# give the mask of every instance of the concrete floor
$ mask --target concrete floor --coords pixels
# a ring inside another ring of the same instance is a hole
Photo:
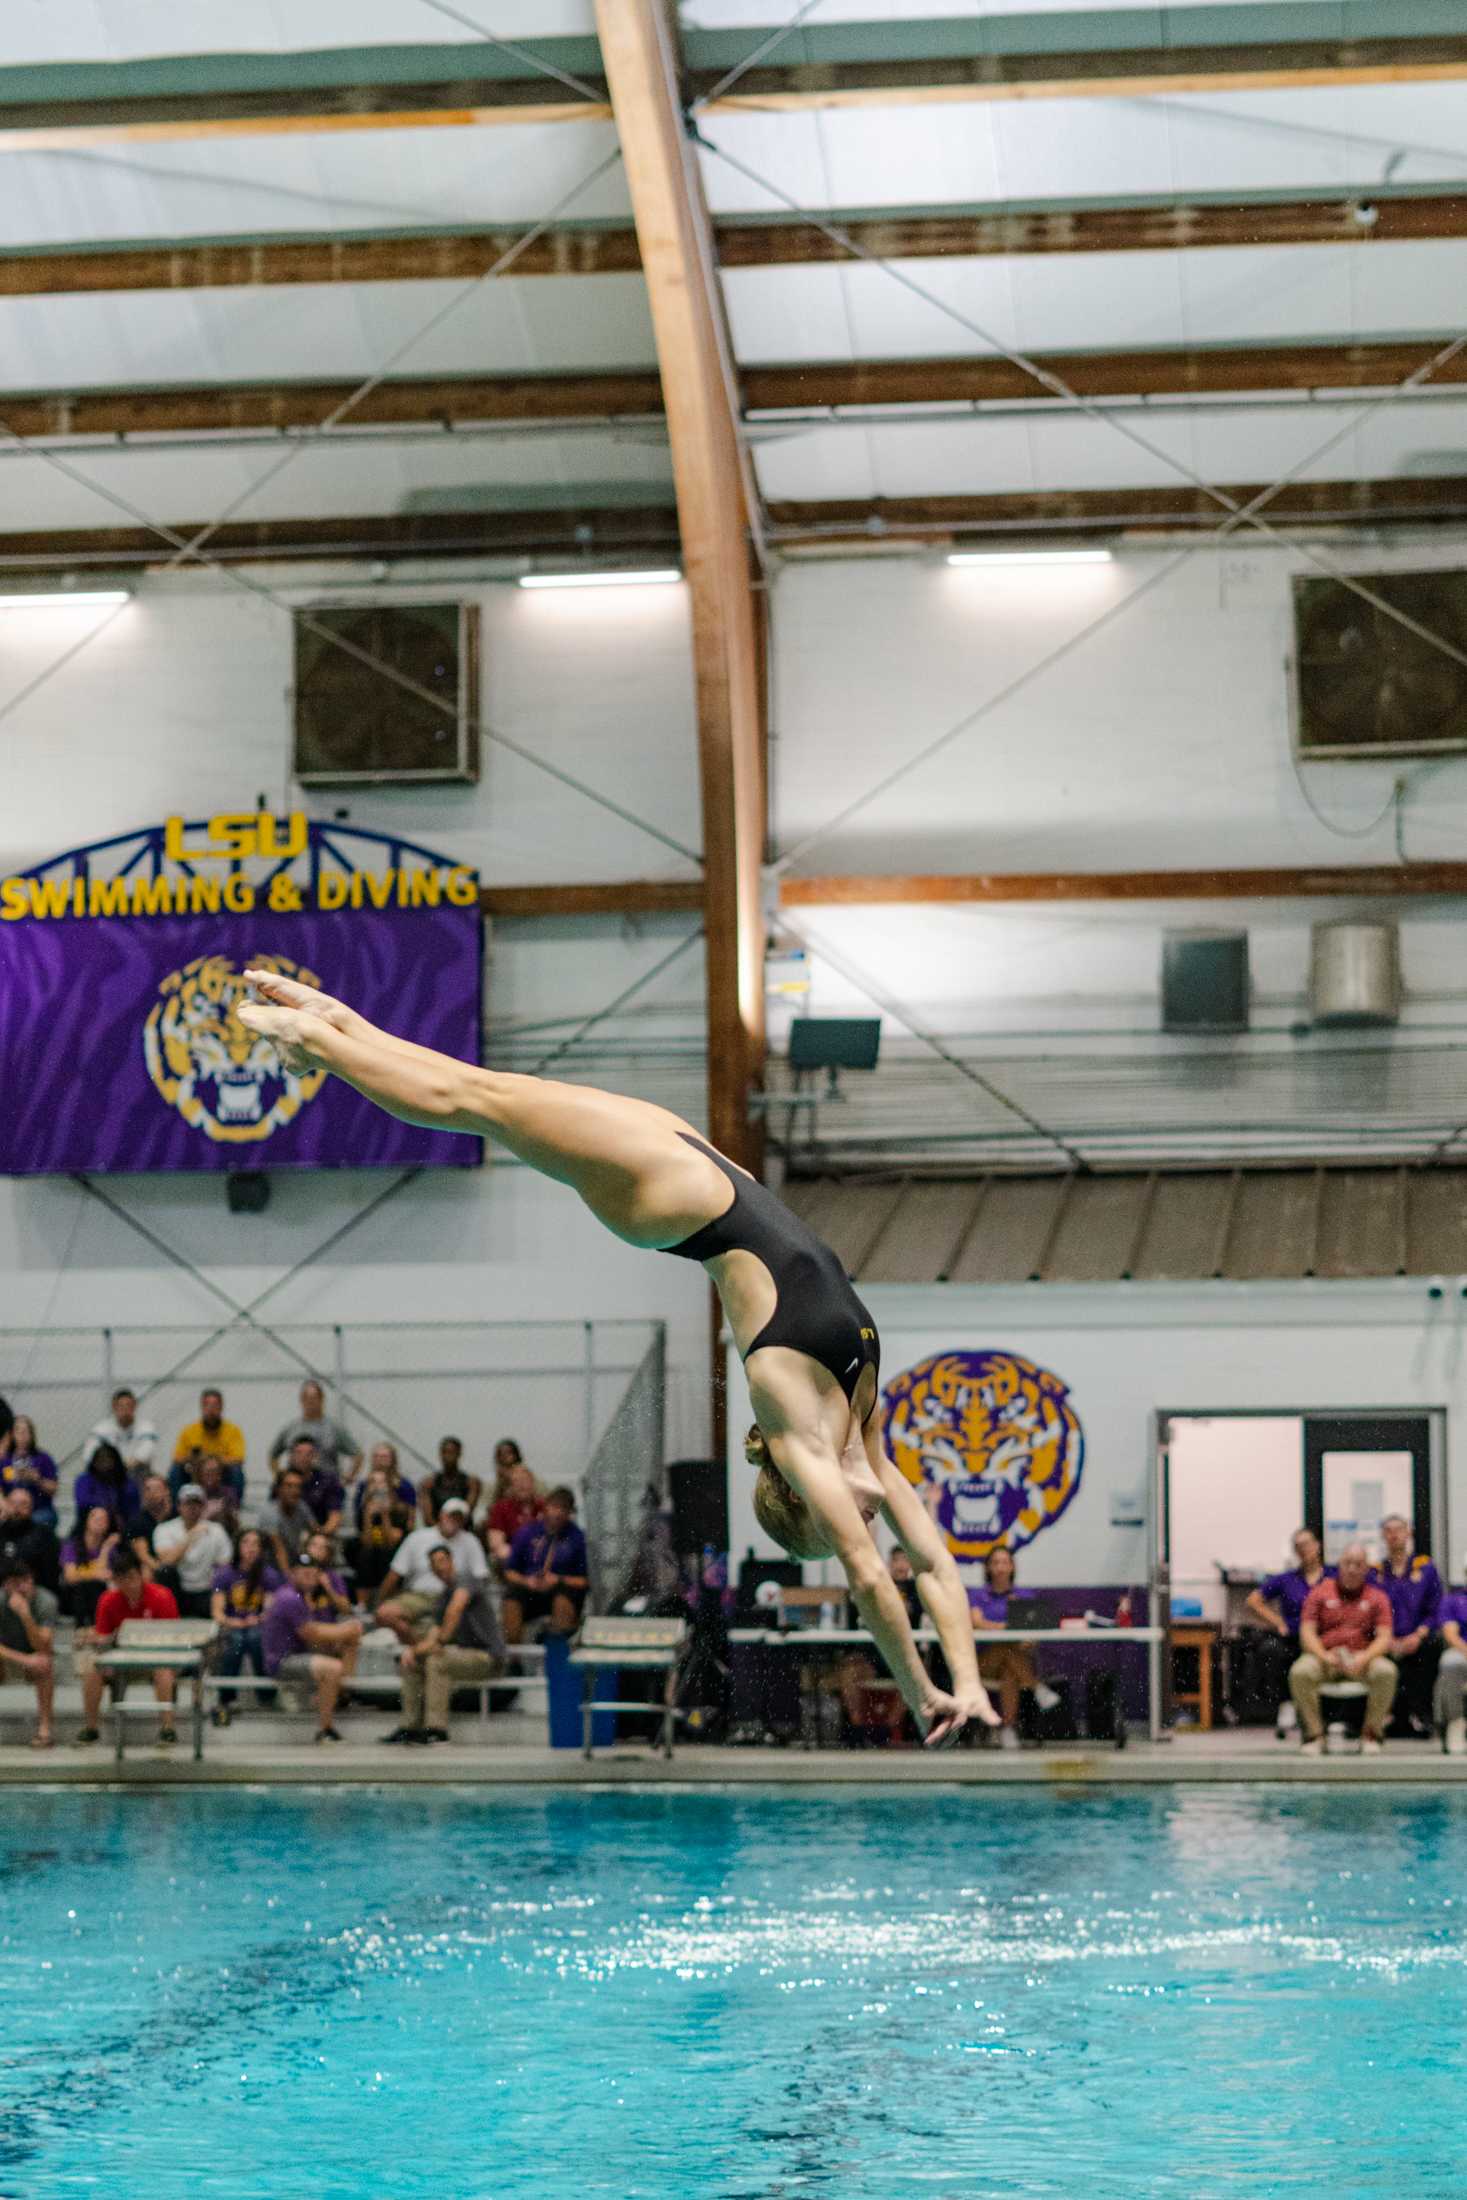
[[[308,1722],[243,1717],[226,1732],[207,1731],[205,1761],[194,1764],[184,1724],[176,1748],[161,1750],[135,1721],[123,1764],[114,1763],[110,1739],[83,1751],[63,1744],[46,1753],[18,1744],[16,1721],[7,1719],[0,1755],[0,1785],[360,1784],[574,1786],[592,1784],[720,1785],[939,1784],[1026,1786],[1247,1782],[1265,1784],[1360,1782],[1467,1789],[1467,1758],[1446,1758],[1434,1745],[1406,1742],[1389,1744],[1382,1758],[1363,1761],[1356,1755],[1305,1760],[1295,1744],[1280,1745],[1267,1730],[1185,1733],[1156,1745],[1140,1739],[1123,1751],[1080,1744],[1044,1750],[864,1751],[680,1747],[670,1763],[630,1739],[586,1762],[578,1752],[551,1752],[538,1738],[544,1727],[528,1718],[495,1718],[485,1736],[471,1717],[456,1721],[456,1741],[428,1749],[383,1748],[380,1737],[392,1724],[391,1714],[361,1711],[342,1723],[347,1737],[340,1746],[317,1747]]]

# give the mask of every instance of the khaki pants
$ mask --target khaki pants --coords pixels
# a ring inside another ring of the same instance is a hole
[[[413,1665],[401,1669],[403,1725],[447,1730],[452,1689],[461,1683],[481,1682],[495,1677],[503,1668],[503,1661],[482,1651],[450,1645],[423,1658],[415,1653]]]
[[[1289,1678],[1290,1691],[1306,1738],[1318,1738],[1323,1731],[1320,1695],[1327,1678],[1324,1666],[1312,1654],[1304,1653],[1291,1666]],[[1363,1681],[1367,1689],[1366,1730],[1378,1739],[1383,1735],[1399,1679],[1397,1668],[1389,1658],[1379,1657],[1364,1674],[1348,1676]]]

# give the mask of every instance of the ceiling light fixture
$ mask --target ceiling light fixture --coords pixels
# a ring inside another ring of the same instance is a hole
[[[0,609],[54,608],[75,606],[98,607],[118,606],[132,600],[132,590],[75,590],[60,592],[32,592],[0,593]]]
[[[1042,549],[998,551],[956,552],[948,554],[945,562],[951,567],[1024,567],[1108,564],[1113,561],[1113,554],[1107,547],[1078,549]]]
[[[519,576],[518,586],[527,589],[560,589],[606,587],[663,586],[681,582],[681,570],[674,568],[651,569],[614,569],[574,571],[557,573],[532,573]]]

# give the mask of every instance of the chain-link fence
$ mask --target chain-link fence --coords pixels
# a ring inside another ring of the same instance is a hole
[[[599,1610],[618,1592],[630,1568],[647,1515],[649,1484],[661,1491],[665,1433],[665,1337],[659,1326],[590,1458],[584,1482],[583,1516],[591,1562],[593,1603]]]

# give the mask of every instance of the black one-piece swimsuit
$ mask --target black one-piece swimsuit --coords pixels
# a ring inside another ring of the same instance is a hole
[[[689,1133],[677,1135],[715,1163],[732,1185],[733,1201],[725,1211],[680,1243],[660,1249],[672,1255],[701,1262],[733,1250],[748,1250],[765,1264],[776,1286],[775,1314],[751,1342],[744,1357],[763,1347],[779,1345],[799,1350],[828,1369],[850,1402],[864,1367],[879,1370],[879,1338],[873,1318],[855,1292],[837,1255],[765,1186],[737,1170],[716,1151]]]

